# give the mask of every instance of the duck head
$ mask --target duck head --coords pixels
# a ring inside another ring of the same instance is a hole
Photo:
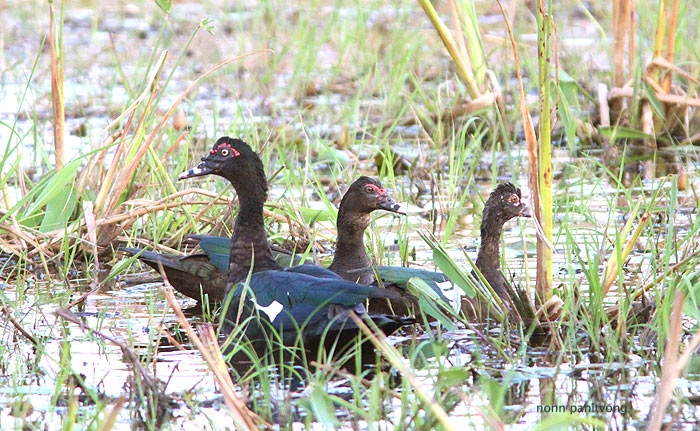
[[[404,214],[399,211],[400,205],[396,203],[385,188],[383,188],[380,182],[370,177],[362,176],[351,184],[340,203],[340,208],[344,208],[346,212],[350,212],[362,214],[368,214],[375,210],[380,209],[401,214]]]
[[[228,179],[239,193],[246,188],[255,188],[267,192],[267,182],[262,161],[256,152],[245,142],[239,139],[224,136],[218,139],[208,154],[201,158],[201,163],[178,176],[180,180],[213,174]]]
[[[508,182],[500,184],[493,190],[485,204],[484,211],[484,219],[487,213],[493,217],[501,223],[503,223],[515,217],[531,217],[530,209],[522,198],[520,188],[516,188],[512,183]]]

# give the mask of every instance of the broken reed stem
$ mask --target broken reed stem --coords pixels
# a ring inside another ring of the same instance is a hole
[[[671,266],[661,274],[656,277],[650,282],[645,285],[638,288],[631,293],[629,297],[632,302],[654,287],[658,285],[675,273],[679,273],[684,270],[689,265],[697,266],[697,259],[700,254],[700,250],[697,250],[675,264]],[[609,320],[612,320],[616,318],[619,312],[620,304],[616,304],[605,310]]]
[[[90,327],[76,316],[70,309],[63,307],[54,311],[54,315],[76,325],[87,333],[110,342],[120,348],[125,361],[131,364],[135,373],[140,377],[141,381],[145,383],[146,388],[151,395],[157,395],[166,396],[160,391],[158,383],[152,379],[143,366],[136,352],[128,345],[96,329]]]
[[[677,24],[677,19],[679,3],[679,0],[672,0],[673,2],[671,14],[668,25],[666,51],[664,57],[669,63],[673,62],[675,51],[675,35]],[[661,85],[666,93],[670,92],[672,85],[672,74],[666,72],[661,79]],[[666,113],[669,112],[670,107],[666,107]]]
[[[661,0],[658,5],[656,17],[656,23],[655,32],[652,51],[654,57],[658,57],[662,56],[662,52],[666,33],[666,11],[668,3],[668,0]]]
[[[174,295],[172,286],[168,283],[167,276],[161,267],[161,275],[165,283],[161,290],[164,294],[168,303],[177,317],[180,324],[187,334],[190,340],[199,351],[212,372],[216,381],[220,388],[227,406],[235,421],[237,426],[244,430],[257,430],[259,425],[269,429],[273,426],[266,423],[246,406],[245,402],[238,397],[226,364],[220,351],[215,332],[211,324],[203,325],[200,329],[201,338],[195,331],[181,309]]]
[[[691,356],[700,345],[700,329],[695,333],[688,344],[684,346],[684,351],[680,353],[682,334],[682,309],[685,296],[677,290],[670,318],[670,327],[665,346],[661,369],[662,375],[655,397],[651,404],[648,415],[647,430],[651,431],[660,430],[669,404],[672,398],[676,383],[682,371],[689,363]]]
[[[624,64],[626,48],[626,42],[629,42],[632,38],[629,32],[630,24],[629,20],[630,16],[630,0],[614,0],[613,5],[613,87],[623,87],[625,80],[625,64]]]
[[[655,96],[659,101],[668,104],[675,104],[696,107],[700,107],[700,98],[696,98],[682,95],[667,94],[661,93],[656,93]],[[625,87],[623,88],[612,88],[609,93],[608,98],[611,102],[622,98],[631,98],[635,96],[635,90],[630,87]]]
[[[16,330],[22,334],[36,349],[42,346],[42,345],[34,336],[17,322],[12,315],[10,311],[5,307],[0,307],[0,314],[4,315],[7,320],[14,326]]]

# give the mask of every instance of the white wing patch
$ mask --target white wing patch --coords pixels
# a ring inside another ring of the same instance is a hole
[[[447,280],[443,282],[436,282],[437,286],[442,290],[448,300],[454,311],[459,312],[461,308],[461,289],[456,289],[454,285],[450,280]]]
[[[275,300],[270,305],[266,306],[262,306],[255,302],[255,307],[266,314],[271,322],[274,322],[275,319],[283,309],[283,305],[279,302]]]
[[[436,282],[437,286],[444,292],[448,292],[452,291],[454,287],[452,282],[449,280],[447,280],[443,282]]]

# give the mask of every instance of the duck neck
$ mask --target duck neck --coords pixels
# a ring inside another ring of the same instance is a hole
[[[500,239],[504,223],[500,220],[486,208],[483,214],[481,228],[481,244],[477,256],[476,265],[484,275],[490,274],[496,271],[500,271]],[[492,280],[487,281],[492,282]]]
[[[501,229],[495,232],[482,229],[481,234],[481,245],[478,254],[476,263],[479,268],[489,266],[500,267],[500,237]]]
[[[342,278],[362,284],[371,284],[374,280],[374,276],[371,267],[372,264],[366,252],[364,241],[364,234],[369,224],[370,218],[370,214],[356,214],[348,215],[342,211],[342,206],[337,221],[338,234],[335,254],[329,269],[341,276]]]
[[[238,191],[240,205],[238,214],[236,218],[232,238],[229,266],[229,281],[234,283],[245,279],[251,271],[256,272],[282,268],[273,258],[264,224],[263,209],[266,193],[249,195]]]

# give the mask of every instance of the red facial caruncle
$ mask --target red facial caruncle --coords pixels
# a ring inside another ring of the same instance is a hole
[[[228,156],[228,150],[232,153],[234,157],[236,157],[240,156],[240,152],[229,144],[227,143],[221,143],[210,151],[211,154],[216,154],[214,153],[220,152],[222,156]]]
[[[386,190],[377,186],[373,184],[367,184],[365,187],[365,191],[366,193],[370,193],[385,194]]]

